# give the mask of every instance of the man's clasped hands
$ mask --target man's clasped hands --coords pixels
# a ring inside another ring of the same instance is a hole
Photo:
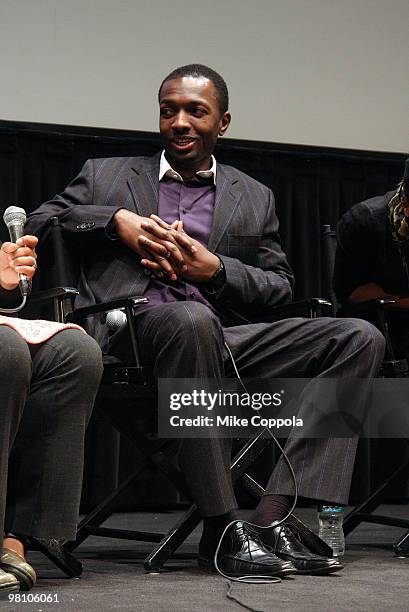
[[[180,279],[193,282],[206,282],[211,279],[220,266],[220,259],[198,241],[190,237],[184,230],[182,220],[175,220],[171,225],[162,220],[159,216],[152,214],[149,218],[140,216],[126,209],[121,209],[116,212],[114,219],[116,232],[120,240],[141,256],[141,265],[150,270],[159,278],[167,277],[173,281]]]

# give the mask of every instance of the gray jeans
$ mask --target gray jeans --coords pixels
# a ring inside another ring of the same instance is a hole
[[[4,530],[42,538],[49,537],[71,539],[75,536],[81,491],[83,467],[84,436],[102,373],[102,363],[100,349],[94,340],[79,330],[71,329],[64,330],[38,346],[30,346],[13,330],[5,326],[0,326],[0,524],[4,526]]]

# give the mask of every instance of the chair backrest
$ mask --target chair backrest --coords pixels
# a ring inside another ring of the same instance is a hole
[[[78,291],[82,253],[81,249],[73,248],[63,234],[58,217],[52,217],[50,221],[47,235],[41,245],[43,264],[40,271],[38,285],[33,289],[43,293],[53,292],[53,304],[48,300],[48,310],[42,313],[43,318],[48,318],[60,321],[69,321],[77,323],[86,327],[85,323],[88,317],[98,316],[112,333],[123,327],[129,340],[129,353],[125,363],[111,355],[104,355],[104,362],[105,366],[103,379],[103,383],[127,383],[147,385],[152,386],[153,376],[151,367],[142,365],[139,352],[134,315],[134,310],[143,298],[138,297],[120,298],[101,304],[96,304],[90,307],[75,309],[74,301]]]
[[[332,314],[335,318],[337,314],[339,306],[333,286],[333,277],[335,262],[336,244],[337,246],[336,237],[336,232],[332,230],[330,225],[323,225],[322,228],[323,248],[324,254],[324,273],[323,284],[326,290],[326,294],[332,306]]]
[[[49,235],[51,251],[53,256],[52,263],[51,282],[56,285],[69,286],[76,286],[79,274],[80,263],[77,257],[75,249],[70,249],[67,243],[63,238],[61,226],[57,217],[51,217],[50,222]]]
[[[47,231],[38,246],[39,268],[33,280],[32,292],[23,315],[29,318],[42,318],[60,321],[64,321],[68,313],[72,311],[75,297],[78,292],[73,289],[77,287],[80,268],[80,261],[78,257],[78,249],[71,248],[63,238],[58,218],[53,216],[50,221]],[[67,291],[58,293],[56,288],[73,288],[72,292]]]

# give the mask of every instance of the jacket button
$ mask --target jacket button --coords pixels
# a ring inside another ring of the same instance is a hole
[[[150,270],[145,268],[143,271],[144,275],[148,276],[152,276],[150,275],[152,274]]]

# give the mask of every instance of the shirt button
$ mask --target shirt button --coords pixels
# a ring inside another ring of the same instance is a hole
[[[184,208],[183,207],[182,212],[183,214],[187,214],[187,210]]]
[[[193,292],[191,292],[190,295],[191,299],[194,300],[196,299],[196,294]]]

